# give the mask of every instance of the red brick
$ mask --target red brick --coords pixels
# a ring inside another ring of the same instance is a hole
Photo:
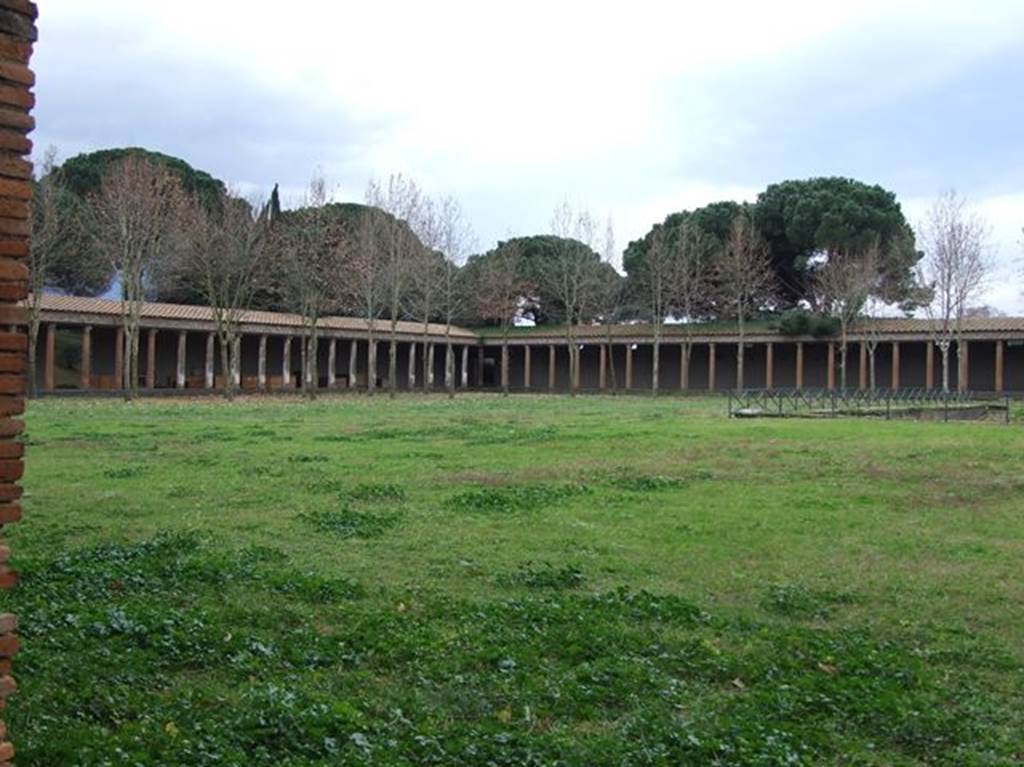
[[[4,481],[13,482],[18,480],[24,475],[24,463],[20,460],[6,460],[0,459],[0,481]]]
[[[31,19],[36,19],[38,15],[38,8],[36,3],[29,0],[0,0],[0,8],[8,9],[27,16]]]
[[[26,387],[25,376],[20,374],[0,374],[0,395],[19,395],[25,393]]]
[[[0,5],[0,33],[5,33],[21,40],[33,42],[37,39],[37,30],[34,23],[32,14],[26,10],[9,10],[5,8],[5,4],[15,4],[19,0],[1,0]]]
[[[0,483],[0,524],[15,522],[21,518],[21,512],[20,507],[16,509],[11,508],[13,502],[21,498],[23,493],[23,489],[20,485],[8,483],[6,484]],[[16,513],[18,517],[11,519],[5,517],[11,517]]]
[[[10,548],[5,545],[0,545],[0,564],[5,564],[9,561],[10,557]]]
[[[0,460],[18,459],[24,455],[24,444],[19,441],[9,440],[0,440]]]
[[[11,235],[28,237],[31,232],[31,227],[29,221],[24,218],[10,218],[0,217],[0,236],[7,235]]]
[[[28,180],[32,178],[32,163],[24,159],[0,153],[0,175],[10,178]]]
[[[0,567],[0,589],[11,589],[17,586],[20,579],[17,571],[1,566]]]
[[[18,620],[16,615],[9,613],[4,614],[0,614],[0,634],[8,634],[14,632],[17,628],[18,624]]]
[[[24,300],[29,295],[28,282],[0,282],[0,301],[11,302],[16,302]]]
[[[9,760],[14,759],[15,751],[13,744],[9,742],[0,743],[0,759],[4,759],[4,763],[10,764]]]
[[[35,97],[33,93],[25,88],[0,85],[0,104],[3,104],[23,109],[26,112],[31,110],[35,104]]]
[[[19,219],[27,219],[30,212],[30,207],[27,200],[5,199],[0,199],[0,216],[8,218]],[[15,135],[21,138],[19,134],[12,134],[9,132],[0,131],[0,148],[10,148],[4,147],[3,143],[5,136]]]
[[[0,325],[23,325],[27,323],[27,313],[24,307],[16,306],[4,306],[0,305]]]
[[[0,238],[0,257],[21,258],[26,258],[29,254],[29,243],[27,238]],[[3,180],[0,180],[1,185]]]
[[[27,352],[27,334],[19,332],[0,332],[0,351],[7,352]]]
[[[11,632],[0,637],[0,656],[9,658],[17,654],[20,647],[20,643],[17,636]]]
[[[16,436],[20,434],[24,431],[24,422],[18,419],[0,419],[0,438],[8,438]],[[5,355],[8,356],[16,356],[14,355]],[[24,360],[23,356],[21,359]]]
[[[32,190],[31,183],[24,181],[20,181],[8,179],[0,179],[0,197],[9,197],[17,199],[27,200],[31,199]]]
[[[6,740],[7,730],[6,723],[0,720],[0,741]]]
[[[35,127],[35,119],[30,115],[21,110],[5,108],[0,108],[0,126],[23,131],[27,133],[32,131]]]
[[[0,373],[24,373],[27,366],[25,355],[14,353],[4,353],[0,352]],[[0,430],[0,437],[8,436]]]
[[[35,75],[29,67],[23,64],[10,62],[0,62],[0,78],[31,87],[35,84]]]
[[[0,57],[23,64],[27,64],[29,62],[33,48],[33,46],[30,42],[14,40],[10,38],[0,37]]]

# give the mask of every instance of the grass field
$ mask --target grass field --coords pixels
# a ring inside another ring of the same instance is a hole
[[[24,648],[16,661],[21,688],[7,712],[21,765],[579,765],[1003,765],[1024,763],[1024,429],[1019,425],[866,421],[726,420],[723,400],[473,395],[451,402],[442,397],[288,399],[142,402],[44,400],[28,411],[25,521],[8,531],[24,586],[2,607],[21,613]]]

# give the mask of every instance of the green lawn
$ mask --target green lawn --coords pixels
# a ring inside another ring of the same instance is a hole
[[[727,420],[724,400],[623,397],[408,397],[398,399],[351,397],[217,401],[44,400],[28,410],[25,521],[8,531],[24,584],[2,607],[21,613],[24,648],[16,663],[21,687],[8,712],[20,765],[543,765],[998,765],[1024,763],[1024,429],[1019,425],[828,420]]]

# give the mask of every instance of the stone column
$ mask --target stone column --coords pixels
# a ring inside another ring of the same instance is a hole
[[[524,354],[524,368],[523,385],[525,389],[529,389],[531,384],[531,349],[530,345],[526,344],[523,346]]]
[[[860,390],[867,390],[869,385],[868,368],[868,362],[867,343],[862,340],[859,344],[859,352],[858,385]]]
[[[212,390],[215,386],[215,344],[216,334],[212,332],[207,334],[205,352],[204,377],[204,386],[206,390]]]
[[[963,392],[969,390],[969,345],[968,341],[964,340],[958,344],[957,350],[958,370],[958,391]]]
[[[766,345],[766,388],[770,390],[774,388],[774,347],[773,343],[769,342]]]
[[[179,331],[178,337],[177,348],[176,381],[176,389],[184,389],[186,382],[186,369],[187,335],[187,331]]]
[[[797,342],[796,347],[796,356],[795,387],[798,390],[802,389],[804,384],[804,347],[803,342]]]
[[[901,366],[901,350],[899,341],[892,341],[892,348],[891,383],[891,389],[898,390],[901,384],[900,370]]]
[[[714,391],[716,388],[716,343],[710,343],[709,348],[708,386],[709,391]]]
[[[995,375],[994,388],[997,393],[1003,393],[1005,382],[1004,369],[1004,340],[997,340],[995,344]]]
[[[241,391],[241,375],[242,359],[241,354],[242,336],[238,335],[234,338],[231,363],[232,368],[231,373],[233,386],[236,390]]]
[[[327,381],[328,389],[334,389],[336,385],[336,367],[337,339],[331,338],[328,343],[328,358]]]
[[[92,341],[92,326],[86,325],[82,329],[81,350],[80,375],[80,388],[86,390],[91,388]]]
[[[460,376],[461,388],[465,389],[468,388],[468,359],[469,345],[463,345],[461,351],[461,363]]]
[[[156,348],[158,333],[157,329],[149,329],[147,341],[147,359],[145,384],[147,389],[152,389],[156,388]]]
[[[283,388],[291,388],[291,346],[292,340],[291,336],[285,336],[283,340],[282,361],[282,384]]]
[[[556,347],[553,345],[549,345],[549,356],[548,379],[548,388],[550,391],[554,391],[556,382]]]
[[[934,355],[935,344],[930,340],[926,342],[926,361],[925,365],[926,389],[930,390],[935,388],[935,353]]]
[[[263,334],[259,336],[258,354],[257,387],[258,391],[266,391],[267,387],[266,365],[267,339],[267,335]]]
[[[625,346],[625,389],[628,390],[632,388],[633,380],[633,345],[627,343]]]
[[[604,391],[607,387],[607,344],[600,344],[599,361],[600,368],[599,373],[599,390]]]
[[[124,373],[124,360],[125,334],[123,326],[118,326],[115,331],[114,352],[114,377],[117,388],[125,388]]]
[[[424,380],[428,390],[432,390],[434,387],[435,375],[434,377],[435,359],[435,343],[429,343],[427,347],[427,360],[426,369],[424,372]]]
[[[358,373],[357,366],[358,342],[355,338],[350,340],[348,369],[348,385],[349,389],[354,389],[357,385],[357,377]]]
[[[413,342],[409,344],[408,357],[408,363],[407,386],[409,390],[414,390],[416,386],[416,354],[417,344]]]
[[[44,376],[43,389],[50,392],[56,388],[55,375],[55,348],[56,326],[54,323],[47,323],[46,327],[44,349]]]

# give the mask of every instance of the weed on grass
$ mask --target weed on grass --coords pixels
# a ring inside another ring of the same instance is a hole
[[[146,467],[139,465],[129,465],[103,470],[103,477],[110,479],[129,479],[143,475],[146,471]]]
[[[397,514],[383,514],[359,511],[347,508],[336,510],[321,510],[299,514],[297,518],[317,531],[342,538],[374,538],[379,537],[396,525],[399,519]]]
[[[766,610],[778,615],[801,618],[810,617],[828,617],[834,606],[854,603],[856,599],[853,594],[828,590],[811,589],[801,584],[783,583],[770,585],[761,601],[761,606]]]
[[[513,485],[472,489],[450,496],[444,504],[449,510],[462,512],[507,513],[537,511],[590,492],[590,487],[582,484],[543,484],[539,485]]]
[[[515,571],[499,576],[497,580],[500,584],[510,586],[523,586],[529,588],[559,590],[579,588],[586,581],[585,576],[579,568],[571,565],[559,566],[546,562],[538,564],[526,562]]]

